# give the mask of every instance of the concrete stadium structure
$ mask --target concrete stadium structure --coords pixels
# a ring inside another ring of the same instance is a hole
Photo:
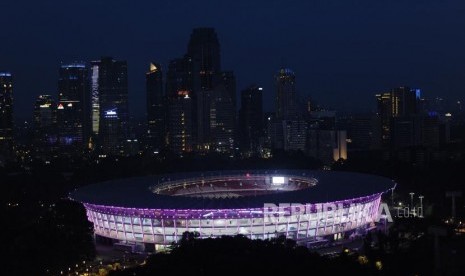
[[[341,172],[294,170],[263,170],[259,171],[222,171],[175,174],[133,178],[108,181],[79,188],[70,194],[70,198],[83,204],[86,208],[88,219],[93,223],[96,236],[105,238],[119,245],[126,245],[135,250],[157,250],[180,240],[185,231],[195,232],[201,238],[215,237],[241,234],[253,239],[267,239],[283,235],[301,242],[339,239],[357,232],[363,233],[366,229],[372,227],[377,216],[382,194],[394,188],[395,184],[392,180],[382,177],[355,173]]]

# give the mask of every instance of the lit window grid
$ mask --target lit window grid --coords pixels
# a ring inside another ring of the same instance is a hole
[[[306,214],[295,214],[273,218],[263,214],[264,208],[246,209],[199,210],[172,210],[142,209],[113,207],[85,204],[88,218],[94,225],[94,232],[98,235],[123,241],[150,243],[166,245],[179,241],[184,231],[198,232],[201,238],[219,237],[225,235],[234,235],[241,234],[253,239],[267,239],[283,235],[289,238],[297,240],[309,240],[332,235],[366,227],[374,221],[378,214],[381,194],[376,194],[371,196],[356,199],[337,202],[332,203],[337,204],[342,203],[345,207],[337,210]],[[354,203],[358,203],[357,208],[349,206]]]

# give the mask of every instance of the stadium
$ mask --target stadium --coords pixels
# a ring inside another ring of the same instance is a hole
[[[216,237],[241,234],[253,239],[268,239],[283,235],[302,243],[341,239],[356,234],[362,234],[374,225],[382,195],[395,187],[395,181],[382,177],[357,173],[301,170],[264,170],[260,171],[224,171],[170,174],[114,180],[90,185],[77,189],[70,194],[71,199],[82,203],[86,210],[89,221],[93,223],[96,238],[105,239],[119,246],[126,246],[133,250],[155,251],[180,240],[185,231],[193,232],[200,238]]]

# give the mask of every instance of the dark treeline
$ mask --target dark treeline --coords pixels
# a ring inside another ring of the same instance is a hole
[[[340,274],[351,275],[373,275],[376,269],[372,266],[363,266],[356,262],[356,258],[345,254],[333,259],[325,258],[310,252],[304,247],[296,247],[295,242],[282,237],[277,239],[267,240],[251,240],[243,236],[227,237],[227,236],[217,239],[206,239],[198,240],[192,237],[192,233],[185,233],[180,245],[176,247],[168,254],[159,253],[149,257],[144,266],[129,270],[112,272],[110,276],[137,275],[259,275],[284,275],[301,274],[336,275]]]
[[[41,203],[36,201],[28,203],[16,203],[2,206],[2,211],[4,222],[2,241],[3,249],[7,251],[3,255],[5,263],[0,270],[2,275],[46,275],[48,270],[52,275],[60,268],[69,267],[82,260],[92,260],[95,256],[95,247],[92,239],[93,227],[91,223],[86,220],[84,208],[81,204],[67,200],[58,200],[53,203]]]
[[[460,261],[465,255],[463,248],[465,240],[461,238],[452,238],[447,242],[441,241],[442,250],[441,255],[441,266],[437,272],[434,266],[434,237],[424,234],[429,223],[409,220],[396,223],[388,235],[379,231],[366,236],[360,252],[354,252],[348,249],[342,249],[339,255],[323,256],[310,252],[306,247],[296,246],[296,242],[283,237],[269,240],[252,240],[240,235],[233,237],[227,236],[217,239],[196,239],[194,233],[185,232],[181,242],[173,248],[169,254],[159,253],[149,256],[144,265],[135,268],[111,272],[110,276],[142,275],[157,275],[161,274],[172,275],[284,275],[301,274],[332,275],[431,275],[436,272],[440,275],[460,275],[465,271],[465,267]]]

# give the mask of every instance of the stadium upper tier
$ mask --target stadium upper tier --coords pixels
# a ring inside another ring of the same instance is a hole
[[[317,171],[303,170],[246,170],[242,171],[222,171],[168,174],[113,180],[82,187],[72,192],[70,198],[83,203],[95,205],[129,208],[160,209],[217,209],[262,208],[267,203],[290,203],[311,204],[333,202],[366,197],[383,193],[393,188],[395,184],[392,180],[383,177],[349,172]]]

